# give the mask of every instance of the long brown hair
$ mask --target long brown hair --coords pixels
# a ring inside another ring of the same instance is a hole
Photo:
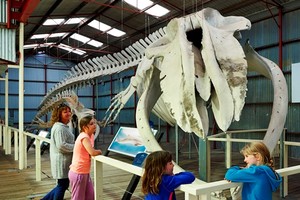
[[[94,117],[93,115],[88,115],[86,116],[81,119],[80,120],[79,127],[80,125],[80,130],[83,131],[83,127],[88,126],[88,125],[90,122]]]
[[[50,120],[50,124],[52,125],[56,122],[61,122],[62,118],[61,120],[61,115],[64,110],[69,109],[71,112],[71,109],[67,104],[63,102],[64,103],[61,103],[56,106],[55,107],[52,112],[51,118]]]
[[[170,152],[166,151],[155,151],[148,155],[147,159],[146,157],[145,169],[144,173],[142,177],[142,192],[145,194],[151,193],[156,194],[160,193],[159,192],[159,186],[161,182],[162,176],[165,170],[167,163],[172,161],[172,155]]]
[[[270,155],[270,153],[266,145],[262,142],[252,142],[248,144],[239,152],[244,155],[248,155],[261,156],[261,161],[263,165],[265,165],[269,166],[274,169],[274,164],[272,159]]]

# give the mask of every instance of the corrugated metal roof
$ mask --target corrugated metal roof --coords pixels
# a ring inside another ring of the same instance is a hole
[[[149,15],[143,10],[137,10],[123,1],[119,0],[105,0],[89,1],[73,0],[71,4],[68,0],[62,0],[58,1],[44,1],[40,3],[29,18],[28,22],[25,27],[25,44],[42,43],[46,41],[39,39],[33,40],[29,38],[34,34],[39,34],[57,32],[73,32],[79,33],[105,44],[99,48],[96,48],[88,46],[76,41],[69,36],[64,38],[48,38],[46,42],[56,42],[56,45],[47,48],[41,47],[37,50],[25,50],[25,53],[30,54],[44,50],[50,55],[56,55],[61,58],[73,59],[76,63],[94,57],[104,55],[108,53],[118,52],[131,44],[164,26],[173,18],[189,14],[200,10],[209,7],[219,10],[222,15],[227,16],[232,15],[239,16],[243,16],[253,21],[277,15],[278,11],[277,7],[282,6],[284,12],[294,9],[300,9],[300,0],[290,0],[200,0],[184,0],[180,1],[176,0],[167,0],[163,1],[157,0],[151,0],[155,3],[165,7],[171,11],[165,16],[159,18]],[[96,19],[116,28],[123,30],[127,34],[119,38],[113,37],[103,32],[94,30],[85,24],[81,25],[60,25],[53,27],[42,26],[43,22],[48,18],[63,18],[67,19],[71,17],[85,17],[89,20]],[[59,43],[61,43],[87,51],[87,54],[80,56],[64,52],[56,48]]]

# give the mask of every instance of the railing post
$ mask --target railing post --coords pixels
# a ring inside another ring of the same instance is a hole
[[[11,144],[12,146],[11,141],[11,134],[12,136],[11,131],[12,130],[9,126],[8,130],[7,139],[7,150],[6,148],[7,152],[6,150],[6,155],[9,154],[11,154]]]
[[[175,151],[176,151],[175,157],[175,161],[178,165],[179,161],[179,157],[178,152],[179,152],[178,141],[179,143],[178,134],[178,126],[176,122],[175,127],[175,145],[176,143],[175,147],[176,147]]]
[[[199,147],[198,151],[199,151],[198,157],[199,167],[199,175],[201,180],[206,181],[207,181],[208,177],[208,169],[209,171],[207,164],[207,146],[207,139],[203,139],[199,138]]]
[[[23,143],[24,160],[24,166],[26,169],[28,165],[27,161],[28,163],[27,154],[27,136],[28,135],[24,134],[24,130],[22,130],[23,135],[22,133],[24,139],[23,140],[24,145]]]
[[[96,159],[92,159],[94,160],[94,182],[95,200],[103,200],[103,168],[103,163],[96,160]]]
[[[41,145],[40,139],[36,138],[35,141],[36,142],[35,145],[35,152],[36,160],[35,158],[36,162],[36,181],[41,181],[41,147],[40,143]]]
[[[25,135],[23,131],[20,131],[20,129],[19,129],[20,133],[19,131],[19,168],[21,170],[25,168],[26,162],[25,163],[26,156],[25,158],[26,151],[26,147],[25,143],[26,141],[24,139],[26,135]]]
[[[0,146],[2,146],[3,142],[2,143],[3,130],[3,126],[4,125],[0,124]]]
[[[185,192],[185,200],[199,200],[199,198],[197,196],[189,194],[190,193]]]
[[[18,160],[19,157],[18,152],[19,154],[18,149],[19,151],[18,146],[19,148],[18,143],[18,131],[16,130],[14,130],[14,159],[17,160]]]
[[[207,138],[206,142],[207,146],[206,151],[207,149],[207,178],[206,182],[210,182],[211,180],[211,143]]]
[[[226,140],[227,138],[226,145],[226,168],[230,168],[231,166],[231,154],[232,144],[230,140],[231,138],[231,134],[229,131],[226,135]]]
[[[199,195],[199,196],[198,200],[211,200],[211,194],[209,193],[210,194],[205,194]]]
[[[6,141],[7,135],[7,131],[8,127],[6,124],[3,128],[3,148],[5,151],[6,154],[7,144],[7,139]]]
[[[288,153],[289,155],[288,149],[289,149],[288,145],[283,144],[285,145],[284,146],[283,151],[284,149],[283,158],[284,158],[283,161],[283,167],[286,168],[288,167]],[[288,176],[284,176],[286,177],[283,177],[283,197],[286,197],[288,194]],[[285,140],[285,130],[284,128],[283,137]]]

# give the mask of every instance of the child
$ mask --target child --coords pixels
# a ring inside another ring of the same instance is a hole
[[[94,135],[96,128],[96,123],[94,118],[90,115],[85,117],[80,120],[80,126],[81,132],[77,138],[75,142],[74,150],[73,154],[72,163],[70,166],[69,177],[72,190],[72,200],[94,200],[94,190],[92,182],[90,175],[91,161],[91,156],[94,156],[102,154],[101,150],[96,150],[93,148],[94,144]]]
[[[243,182],[242,193],[242,200],[272,200],[272,192],[276,191],[280,184],[283,179],[274,171],[273,160],[271,159],[269,150],[263,142],[253,142],[247,145],[240,151],[244,156],[244,162],[248,165],[244,168],[236,166],[231,167],[225,174],[225,179],[229,181],[236,182]]]
[[[176,199],[174,190],[182,184],[187,184],[191,183],[195,180],[195,176],[190,172],[181,172],[177,174],[173,175],[173,169],[174,165],[172,161],[172,156],[170,152],[164,151],[156,151],[149,154],[146,160],[145,166],[145,170],[142,179],[142,191],[145,195],[145,200],[157,200],[161,199],[166,200],[174,200]]]

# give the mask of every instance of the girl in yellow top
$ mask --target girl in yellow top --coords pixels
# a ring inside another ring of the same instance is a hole
[[[95,150],[93,146],[94,146],[94,135],[96,128],[96,124],[95,119],[91,116],[86,116],[80,120],[80,126],[81,132],[77,138],[75,143],[72,160],[72,164],[70,165],[69,178],[72,191],[71,198],[73,200],[94,200],[94,191],[92,181],[90,176],[91,160],[91,156],[94,156],[102,154],[101,150]]]

